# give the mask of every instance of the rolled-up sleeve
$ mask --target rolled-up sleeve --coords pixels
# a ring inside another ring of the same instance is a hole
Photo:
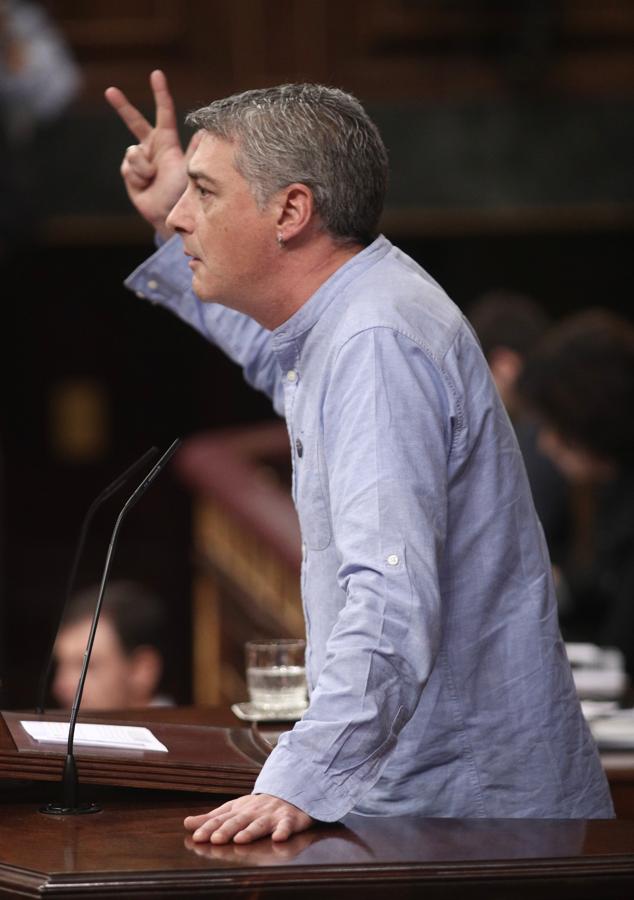
[[[355,335],[344,344],[333,363],[322,407],[321,437],[332,534],[338,561],[337,577],[344,601],[327,641],[326,655],[303,720],[283,736],[256,782],[256,791],[275,794],[300,807],[319,820],[334,821],[348,812],[377,782],[404,725],[413,714],[434,664],[440,641],[442,614],[439,577],[447,524],[447,460],[451,449],[452,421],[448,391],[439,366],[414,339],[388,328],[375,327]],[[319,615],[319,597],[310,602],[315,615]]]

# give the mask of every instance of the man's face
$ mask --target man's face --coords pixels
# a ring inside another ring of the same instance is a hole
[[[120,709],[130,706],[132,700],[133,660],[125,654],[115,628],[107,617],[102,617],[98,625],[83,693],[82,708],[95,710]],[[74,700],[91,623],[89,618],[66,626],[61,630],[55,645],[54,656],[56,664],[56,673],[52,687],[53,696],[62,707],[70,708]]]
[[[263,311],[257,309],[257,297],[275,255],[280,253],[276,238],[276,214],[273,203],[263,210],[258,207],[249,185],[234,166],[235,144],[205,133],[190,162],[188,187],[169,215],[166,223],[180,233],[193,275],[192,288],[202,300],[214,301],[249,314],[261,322]]]

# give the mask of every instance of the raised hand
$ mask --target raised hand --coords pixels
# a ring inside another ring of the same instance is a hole
[[[105,92],[105,97],[140,143],[127,148],[120,170],[130,199],[142,216],[165,238],[172,234],[165,224],[166,217],[186,187],[186,156],[180,144],[174,103],[164,73],[157,69],[150,74],[150,83],[155,100],[156,118],[154,126],[129,101],[123,92],[115,87],[109,87]],[[200,137],[195,134],[186,154],[192,153]]]

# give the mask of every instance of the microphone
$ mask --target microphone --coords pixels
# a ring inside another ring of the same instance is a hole
[[[46,658],[47,663],[41,677],[36,708],[36,713],[43,714],[47,689],[52,667],[54,646],[69,600],[73,593],[79,562],[82,555],[88,531],[97,510],[112,496],[140,469],[147,463],[158,455],[157,447],[152,447],[133,463],[99,494],[89,507],[82,524],[77,545],[71,567],[63,603]]]
[[[79,783],[74,755],[74,735],[87,672],[112,560],[121,524],[129,511],[141,498],[168,463],[180,444],[180,439],[176,439],[163,454],[125,503],[118,516],[111,536],[90,631],[84,655],[82,667],[74,700],[70,715],[67,748],[62,780],[62,803],[51,802],[40,808],[40,812],[53,815],[69,815],[90,813],[100,811],[100,807],[94,803],[78,803],[77,799]]]

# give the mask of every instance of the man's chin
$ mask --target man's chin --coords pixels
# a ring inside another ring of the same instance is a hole
[[[192,290],[200,301],[205,302],[217,302],[216,298],[209,289],[197,277],[194,272],[192,279]]]

